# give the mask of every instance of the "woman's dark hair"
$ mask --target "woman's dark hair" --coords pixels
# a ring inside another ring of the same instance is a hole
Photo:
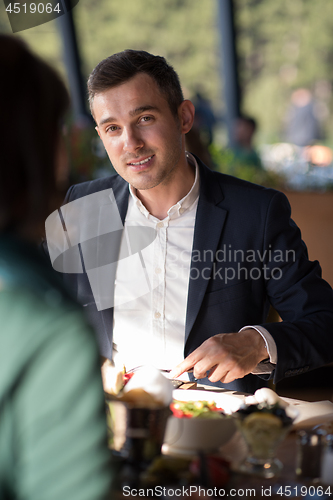
[[[145,73],[152,77],[165,97],[173,114],[177,115],[178,108],[184,99],[178,75],[162,56],[155,56],[145,51],[133,50],[130,49],[117,53],[101,61],[92,72],[88,80],[88,92],[91,112],[94,96],[118,85],[124,83],[139,73]]]
[[[16,231],[42,221],[49,214],[50,200],[56,191],[55,171],[60,140],[60,132],[61,122],[69,103],[67,90],[55,71],[37,57],[31,53],[24,43],[14,36],[0,35],[0,94],[2,98],[0,118],[0,136],[1,140],[0,159],[0,230],[8,229]]]

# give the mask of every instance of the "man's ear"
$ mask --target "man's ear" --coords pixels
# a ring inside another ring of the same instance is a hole
[[[180,105],[178,109],[178,114],[180,121],[182,133],[187,134],[185,133],[189,132],[192,127],[194,119],[195,113],[195,108],[193,104],[190,100],[184,100]]]

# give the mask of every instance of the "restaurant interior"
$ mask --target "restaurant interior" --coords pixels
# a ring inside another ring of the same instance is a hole
[[[86,0],[60,2],[62,10],[37,21],[31,10],[32,2],[12,4],[6,0],[0,6],[0,33],[24,41],[33,53],[56,69],[67,89],[70,100],[69,110],[61,122],[63,141],[60,151],[62,169],[57,174],[57,192],[52,194],[53,217],[72,184],[101,180],[116,173],[94,128],[87,97],[86,80],[93,67],[107,56],[130,47],[162,55],[179,71],[186,100],[191,98],[196,110],[193,127],[186,135],[186,149],[197,156],[212,170],[283,192],[289,200],[292,219],[300,229],[310,261],[319,261],[323,279],[333,288],[333,79],[332,0],[320,0],[314,3],[306,0],[206,0],[195,5],[191,0],[164,0],[159,6],[152,0],[114,2]],[[275,385],[271,379],[253,394],[203,384],[194,375],[174,378],[153,366],[132,367],[129,371],[103,357],[102,376],[93,384],[101,398],[95,398],[86,372],[87,393],[82,409],[95,405],[97,415],[103,402],[103,430],[91,413],[91,447],[83,450],[87,455],[81,487],[65,488],[57,493],[56,481],[48,483],[49,469],[57,462],[46,459],[53,451],[70,455],[65,442],[46,439],[45,472],[42,466],[40,476],[32,466],[40,450],[28,423],[15,435],[15,423],[7,422],[8,412],[3,412],[4,429],[0,429],[0,480],[0,499],[51,500],[92,500],[142,496],[170,498],[228,497],[327,499],[333,497],[333,363],[279,380]],[[1,438],[13,430],[14,439],[27,432],[22,458],[19,444],[6,464],[7,441]],[[0,236],[0,315],[6,316],[1,303],[1,292],[6,289],[6,263]],[[60,485],[79,472],[73,467],[74,456],[57,473]],[[265,324],[283,322],[276,310],[271,307]],[[58,294],[50,292],[46,299],[48,306],[57,307]],[[9,397],[0,392],[0,419]],[[78,429],[73,422],[70,433],[80,439],[79,426],[84,423],[79,418]],[[7,235],[0,204],[0,234]],[[63,379],[62,386],[52,385],[55,397],[67,384]],[[87,357],[93,380],[96,374],[93,360]],[[11,5],[19,6],[21,18],[15,17]],[[37,248],[48,247],[42,234]],[[62,215],[60,230],[69,235]],[[18,230],[17,235],[27,243],[26,232]],[[28,417],[34,419],[33,411],[27,402]],[[80,406],[80,398],[77,394],[72,404]],[[107,441],[100,450],[104,431]],[[93,352],[97,358],[97,345],[94,340]],[[23,375],[14,383],[20,388]],[[44,401],[37,398],[38,403],[43,410]],[[66,245],[72,247],[67,235]]]

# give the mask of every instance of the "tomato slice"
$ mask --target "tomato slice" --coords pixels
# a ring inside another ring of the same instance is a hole
[[[128,382],[132,377],[133,377],[134,373],[135,372],[128,372],[130,373],[126,373],[123,375],[123,379],[124,387]]]

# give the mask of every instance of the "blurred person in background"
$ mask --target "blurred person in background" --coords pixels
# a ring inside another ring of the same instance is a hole
[[[209,100],[204,97],[200,91],[197,91],[192,101],[194,105],[195,109],[194,126],[199,129],[203,141],[206,146],[209,146],[213,141],[213,128],[216,123],[216,119]]]
[[[234,143],[232,148],[235,160],[245,164],[253,166],[259,169],[263,169],[260,157],[255,149],[253,145],[253,137],[257,129],[257,123],[255,119],[249,116],[241,115],[235,121],[233,131],[234,135],[233,140]]]
[[[304,147],[313,144],[314,141],[321,138],[320,125],[316,112],[315,105],[311,92],[305,88],[298,88],[292,93],[289,107],[285,119],[285,134],[287,142],[294,144],[300,147]]]
[[[205,164],[212,169],[216,168],[210,154],[209,147],[213,141],[213,129],[216,122],[216,119],[209,100],[205,99],[200,91],[197,91],[192,100],[195,107],[195,113],[193,125],[186,135],[186,150],[200,157]]]
[[[79,309],[40,254],[37,245],[42,234],[45,219],[52,210],[57,191],[57,172],[61,171],[61,120],[68,106],[68,94],[62,82],[54,71],[30,52],[16,37],[0,35],[0,65],[2,73],[0,88],[2,99],[0,126],[1,147],[0,184],[0,498],[4,500],[22,498],[29,500],[96,500],[105,498],[109,489],[108,452],[106,444],[106,428],[103,395],[98,355],[93,332],[86,324]]]

